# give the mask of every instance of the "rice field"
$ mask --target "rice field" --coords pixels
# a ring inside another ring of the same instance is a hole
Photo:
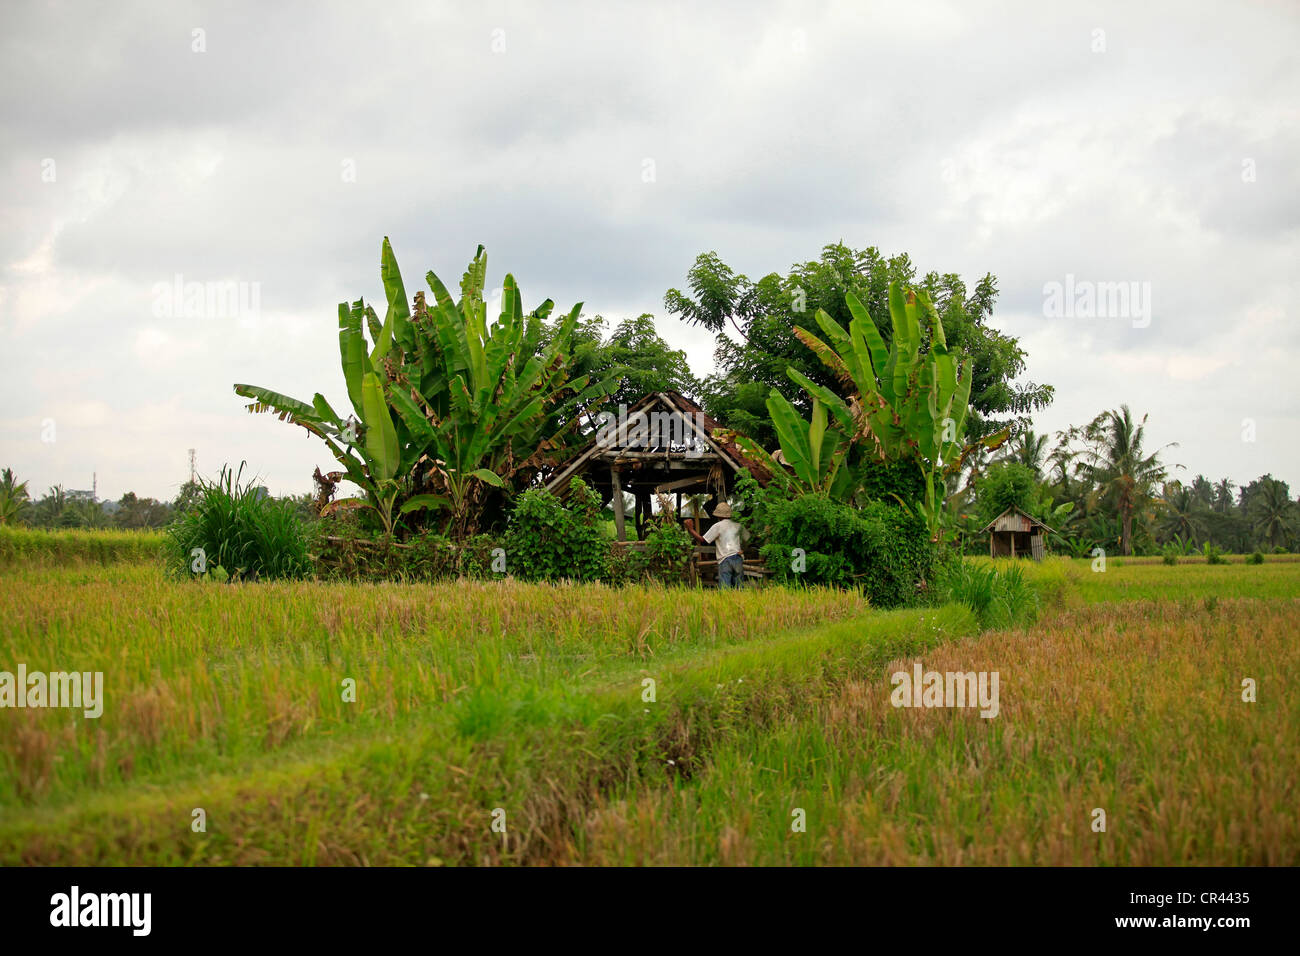
[[[1109,563],[1104,574],[1062,558],[1024,568],[1042,597],[1042,617],[1026,629],[985,632],[962,605],[879,612],[851,593],[779,589],[739,592],[482,582],[371,585],[306,582],[222,585],[170,580],[152,559],[90,560],[69,544],[67,560],[11,555],[0,567],[0,670],[103,672],[102,717],[71,708],[0,708],[0,865],[539,865],[700,864],[1297,864],[1300,854],[1294,799],[1300,787],[1300,702],[1288,691],[1300,681],[1300,564],[1176,566]],[[894,707],[892,674],[924,670],[999,673],[999,712],[990,719],[967,707]],[[1254,681],[1255,701],[1242,700],[1244,679]]]

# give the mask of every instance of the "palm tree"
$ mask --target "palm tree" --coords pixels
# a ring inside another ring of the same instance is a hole
[[[1204,522],[1199,511],[1199,503],[1193,489],[1174,481],[1165,483],[1162,493],[1163,514],[1160,523],[1161,534],[1167,540],[1178,538],[1193,542],[1204,534]]]
[[[1198,474],[1191,486],[1191,491],[1196,507],[1200,509],[1210,509],[1214,502],[1214,485],[1203,475]]]
[[[1290,499],[1288,486],[1282,481],[1267,476],[1261,480],[1257,493],[1252,496],[1250,512],[1253,530],[1274,549],[1282,545],[1290,535],[1296,516],[1296,503]]]
[[[1032,429],[1027,429],[1016,434],[1010,442],[1005,453],[1001,456],[1002,460],[1020,463],[1031,469],[1034,473],[1036,480],[1041,480],[1047,457],[1047,447],[1049,439],[1047,435],[1036,435]]]
[[[11,468],[5,468],[0,474],[0,525],[13,524],[19,521],[28,507],[29,497],[26,481],[18,483]]]
[[[1094,484],[1094,495],[1113,509],[1121,523],[1120,546],[1122,555],[1132,555],[1134,515],[1151,505],[1154,498],[1152,489],[1166,478],[1166,469],[1158,460],[1159,450],[1148,455],[1144,453],[1143,443],[1147,415],[1138,424],[1126,404],[1119,409],[1103,412],[1086,429],[1086,437],[1090,445],[1084,471]]]
[[[1236,484],[1226,477],[1214,484],[1214,500],[1213,507],[1215,511],[1221,514],[1227,514],[1231,512],[1235,504],[1235,497],[1233,493]]]
[[[34,505],[32,523],[38,527],[51,528],[58,525],[69,503],[68,497],[62,485],[49,486],[46,494]]]

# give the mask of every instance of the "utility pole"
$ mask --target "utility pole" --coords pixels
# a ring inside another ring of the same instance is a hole
[[[190,466],[190,482],[193,483],[196,481],[196,468],[195,463],[196,453],[196,449],[192,448],[188,450]]]

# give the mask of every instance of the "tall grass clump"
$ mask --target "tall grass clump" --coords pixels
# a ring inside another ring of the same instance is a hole
[[[997,630],[1029,625],[1036,621],[1040,608],[1039,594],[1027,579],[1022,568],[1017,564],[1003,569],[964,561],[954,565],[948,573],[944,593],[949,602],[963,604],[973,611],[984,629]]]
[[[181,576],[204,574],[219,580],[248,580],[307,577],[311,569],[306,530],[291,501],[271,499],[250,483],[241,485],[242,463],[237,474],[225,466],[216,482],[200,481],[200,489],[193,505],[168,527],[168,564],[170,569]]]

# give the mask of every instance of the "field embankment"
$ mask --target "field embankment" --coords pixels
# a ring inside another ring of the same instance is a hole
[[[50,567],[90,564],[99,565],[161,561],[166,537],[162,532],[118,530],[63,530],[53,531],[0,525],[0,569],[20,567]]]

